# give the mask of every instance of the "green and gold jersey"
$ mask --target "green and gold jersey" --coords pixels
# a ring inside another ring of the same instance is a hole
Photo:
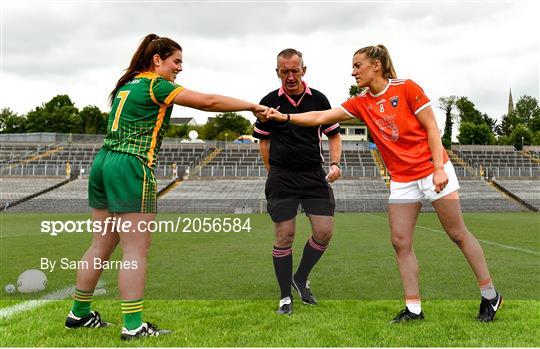
[[[104,149],[131,154],[137,156],[143,160],[149,168],[153,168],[156,162],[161,143],[169,124],[174,98],[182,91],[183,87],[167,80],[154,72],[146,72],[137,75],[134,79],[124,85],[117,91],[108,120],[107,135],[104,141]]]

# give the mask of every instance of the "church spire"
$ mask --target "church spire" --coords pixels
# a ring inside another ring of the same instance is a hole
[[[508,106],[508,110],[507,115],[509,115],[514,111],[514,107],[512,95],[511,89],[510,87],[509,95]]]

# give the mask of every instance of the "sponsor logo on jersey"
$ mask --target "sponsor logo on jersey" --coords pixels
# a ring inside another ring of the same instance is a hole
[[[396,142],[399,138],[399,130],[397,126],[394,121],[395,117],[395,114],[391,114],[383,117],[379,119],[374,119],[375,124],[377,125],[383,138],[387,140],[392,142]]]

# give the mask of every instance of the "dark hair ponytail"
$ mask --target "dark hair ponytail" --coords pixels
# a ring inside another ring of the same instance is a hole
[[[354,55],[359,54],[364,54],[373,62],[378,59],[381,63],[384,78],[393,79],[397,78],[397,76],[389,53],[387,49],[384,45],[378,45],[374,46],[368,46],[360,49],[356,51]]]
[[[171,56],[176,49],[182,51],[181,46],[173,40],[165,37],[161,38],[155,34],[149,34],[143,39],[132,58],[129,66],[116,85],[109,97],[111,106],[113,104],[116,93],[121,87],[131,80],[138,74],[150,70],[152,66],[152,59],[155,54],[157,54],[164,60]]]

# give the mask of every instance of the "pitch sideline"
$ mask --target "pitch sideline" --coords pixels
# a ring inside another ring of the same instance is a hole
[[[486,244],[503,248],[508,249],[535,255],[540,257],[540,252],[538,252],[530,250],[509,245],[499,243],[487,240],[485,240],[477,238],[477,240],[481,242]],[[447,235],[445,231],[438,229],[427,227],[420,225],[416,225],[417,228],[419,228],[433,232],[440,233],[446,235]],[[369,215],[377,217],[382,219],[389,220],[387,219],[389,218],[378,215],[370,213],[366,213]]]
[[[15,305],[0,309],[0,320],[8,319],[9,318],[20,313],[39,308],[54,300],[60,300],[64,299],[73,294],[75,287],[73,286],[67,286],[63,288],[44,295],[41,299],[37,300],[31,300],[15,304]],[[95,289],[105,287],[105,283],[100,281],[97,285]]]

